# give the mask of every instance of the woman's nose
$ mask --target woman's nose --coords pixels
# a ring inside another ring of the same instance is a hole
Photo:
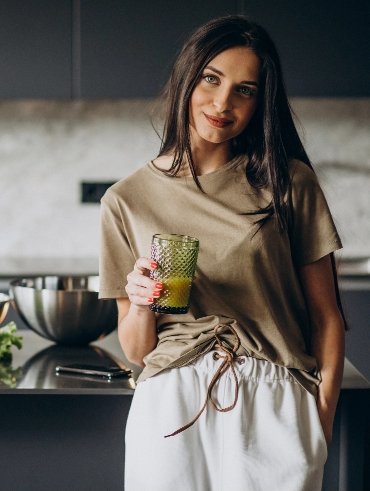
[[[231,99],[232,93],[230,90],[226,89],[227,88],[223,89],[220,88],[214,95],[213,104],[217,111],[222,112],[232,109],[232,101]]]

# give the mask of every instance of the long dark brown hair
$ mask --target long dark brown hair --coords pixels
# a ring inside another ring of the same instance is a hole
[[[285,198],[290,191],[290,179],[288,161],[294,158],[303,162],[312,169],[312,166],[299,136],[293,118],[294,114],[288,100],[284,84],[280,60],[275,45],[264,28],[242,15],[232,15],[211,20],[197,29],[184,45],[175,62],[169,79],[162,94],[165,109],[163,135],[159,156],[166,155],[173,155],[172,166],[165,173],[174,177],[179,172],[183,162],[187,161],[194,180],[202,192],[191,150],[189,116],[191,95],[201,76],[204,69],[215,56],[227,49],[237,46],[247,47],[259,57],[261,63],[257,107],[255,112],[246,129],[233,140],[234,155],[244,154],[248,160],[246,168],[246,178],[253,187],[269,189],[271,193],[271,202],[267,207],[251,212],[261,216],[256,221],[261,226],[274,215],[280,230],[288,230],[291,222],[291,209],[288,202]],[[338,305],[344,318],[338,286],[334,255],[331,253],[331,259]]]

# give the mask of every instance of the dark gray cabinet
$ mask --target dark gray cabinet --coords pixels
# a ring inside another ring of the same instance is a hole
[[[72,1],[42,0],[0,0],[0,98],[4,99],[25,98],[71,98],[71,52],[72,48],[71,27]]]
[[[0,410],[0,450],[2,457],[0,461],[1,482],[0,487],[1,491],[86,491],[123,491],[124,469],[124,436],[126,421],[131,402],[131,396],[112,396],[6,395],[2,395]],[[370,407],[370,391],[342,390],[335,421],[333,440],[329,450],[329,457],[325,467],[323,491],[366,491],[370,489],[370,476],[368,463],[370,456],[370,424],[368,416]]]
[[[325,466],[322,491],[368,491],[370,488],[370,474],[369,470],[370,448],[370,422],[368,417],[370,409],[370,390],[366,389],[358,390],[342,390],[340,396],[333,428],[333,438],[329,448],[328,459]]]
[[[167,78],[176,54],[191,30],[215,16],[237,13],[237,0],[217,0],[207,1],[189,0],[185,2],[175,2],[171,0],[136,0],[81,0],[81,98],[130,97],[148,97],[157,95]]]
[[[370,366],[369,362],[370,346],[370,289],[370,282],[367,277],[367,280],[347,279],[341,289],[341,293],[343,306],[349,326],[349,330],[346,335],[346,356],[366,379],[370,381]]]
[[[305,0],[243,0],[243,13],[248,15],[266,28],[277,45],[282,62],[288,94],[292,96],[321,97],[370,97],[370,38],[369,34],[370,14],[370,2],[366,0],[358,0],[351,2],[344,0],[309,1]]]
[[[177,2],[170,0],[0,0],[0,99],[31,98],[56,99],[150,97],[158,95],[168,75],[176,54],[189,33],[196,27],[213,17],[226,14],[245,13],[266,27],[277,44],[281,57],[289,96],[358,97],[370,97],[370,38],[367,31],[370,20],[370,1],[358,0],[354,3],[343,0],[314,1],[298,0],[217,0]]]
[[[212,17],[237,12],[238,0],[213,0],[209,2],[200,2],[193,0],[183,3],[177,3],[170,0],[140,0],[38,0],[1,0],[0,5],[0,99],[32,98],[55,99],[147,97],[157,95],[167,76],[174,57],[190,30]]]
[[[124,438],[126,421],[132,398],[131,396],[57,395],[2,395],[0,409],[0,453],[1,491],[124,491]]]

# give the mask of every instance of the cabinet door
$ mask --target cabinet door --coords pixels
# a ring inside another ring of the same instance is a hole
[[[168,75],[176,53],[191,30],[214,16],[237,13],[237,0],[214,0],[207,2],[196,0],[189,0],[182,2],[176,2],[172,0],[103,0],[82,0],[81,5],[81,97],[86,98],[148,97],[157,95]]]
[[[370,37],[369,33],[370,17],[370,0],[358,0],[351,2],[344,0],[288,0],[245,0],[243,4],[243,12],[265,27],[277,45],[281,58],[286,81],[287,91],[290,96],[344,97],[370,96]]]
[[[71,18],[72,12],[71,1],[45,0],[0,0],[0,97],[4,99],[21,98],[71,98]]]
[[[350,329],[346,336],[346,355],[349,360],[362,374],[370,383],[370,367],[369,363],[370,343],[370,320],[369,315],[370,281],[365,282],[357,279],[353,281],[353,286],[350,288],[342,287],[341,291],[345,312]]]

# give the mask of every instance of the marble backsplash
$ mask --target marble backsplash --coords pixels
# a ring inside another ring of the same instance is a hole
[[[0,238],[0,257],[53,257],[96,258],[99,250],[99,205],[80,203],[80,181],[115,181],[131,173],[158,153],[160,141],[151,125],[150,116],[155,104],[150,100],[122,100],[118,101],[61,102],[39,101],[0,101],[0,207],[2,211],[2,224]],[[343,257],[370,256],[370,99],[296,99],[290,101],[303,127],[300,131],[309,154],[318,173],[344,244]]]

